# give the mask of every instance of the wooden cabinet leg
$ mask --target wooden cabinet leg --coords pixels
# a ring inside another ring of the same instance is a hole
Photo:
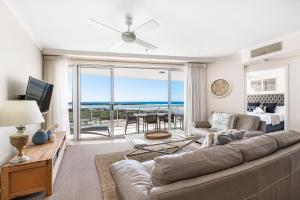
[[[47,162],[46,169],[47,178],[46,179],[46,196],[48,196],[52,195],[53,191],[52,184],[52,160],[48,160]]]
[[[1,200],[8,200],[8,192],[9,188],[7,187],[9,187],[8,180],[9,182],[8,177],[8,170],[7,168],[3,168],[1,172]]]

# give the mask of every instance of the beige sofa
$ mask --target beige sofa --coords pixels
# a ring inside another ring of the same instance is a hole
[[[262,135],[262,134],[266,133],[266,123],[265,121],[261,121],[259,117],[257,116],[248,115],[244,114],[237,114],[236,121],[234,124],[233,129],[244,130],[246,130],[245,138],[250,137]],[[193,133],[199,134],[204,137],[206,136],[208,132],[213,132],[209,129],[211,128],[211,124],[207,121],[197,121],[199,122],[194,122],[193,129]]]
[[[300,133],[292,131],[268,134],[234,142],[223,146],[217,146],[179,154],[158,157],[151,161],[141,163],[134,160],[125,160],[114,163],[111,167],[111,174],[115,182],[116,187],[119,200],[247,200],[296,200],[300,199]]]

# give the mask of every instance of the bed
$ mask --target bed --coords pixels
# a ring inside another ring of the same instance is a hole
[[[277,131],[284,130],[285,126],[285,115],[284,98],[284,94],[263,94],[259,95],[249,95],[247,96],[248,104],[248,110],[247,114],[252,115],[254,115],[260,117],[261,121],[265,121],[266,123],[266,132],[268,133]],[[276,103],[276,107],[273,113],[266,112],[262,105],[269,104],[273,104],[271,103]],[[260,108],[249,109],[249,105],[254,104],[255,106],[256,103],[260,103],[260,106],[256,106]]]

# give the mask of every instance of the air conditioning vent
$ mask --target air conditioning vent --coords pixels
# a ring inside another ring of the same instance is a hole
[[[252,50],[251,51],[251,58],[253,58],[264,55],[275,52],[283,50],[282,49],[282,42],[279,42],[275,43],[262,47]]]

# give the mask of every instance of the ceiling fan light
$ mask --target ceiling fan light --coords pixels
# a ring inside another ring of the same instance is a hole
[[[132,32],[123,32],[121,36],[123,41],[129,43],[131,43],[135,41],[136,39],[136,35]]]

